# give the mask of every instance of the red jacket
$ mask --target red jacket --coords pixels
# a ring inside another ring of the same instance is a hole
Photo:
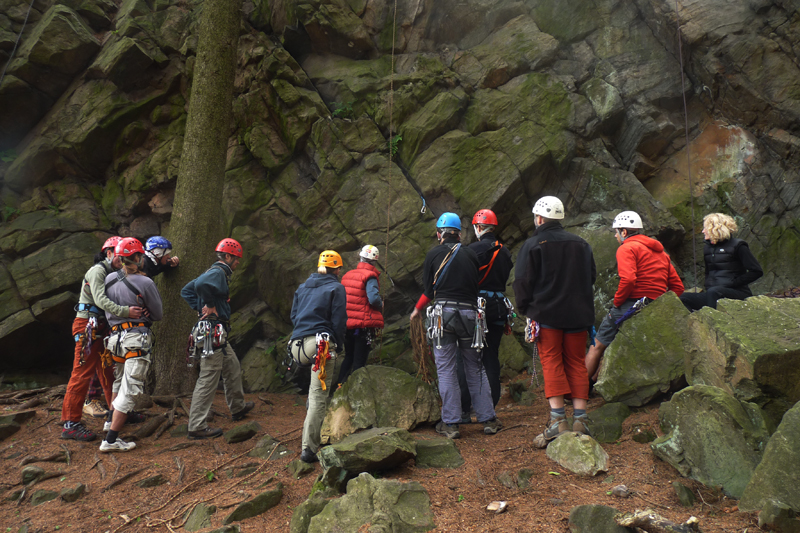
[[[671,289],[679,297],[684,291],[684,287],[663,246],[660,242],[644,235],[637,234],[627,237],[617,250],[616,257],[620,283],[614,298],[614,305],[618,307],[629,299],[638,299],[644,297],[655,299]]]
[[[372,278],[378,279],[379,273],[375,266],[365,262],[360,262],[355,269],[347,272],[343,275],[341,282],[345,288],[347,296],[347,329],[368,328],[383,328],[384,322],[381,311],[371,307],[367,296],[366,287],[367,281]]]

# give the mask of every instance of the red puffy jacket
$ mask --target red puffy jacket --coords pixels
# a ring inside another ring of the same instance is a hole
[[[347,329],[368,328],[383,328],[384,322],[381,311],[375,309],[370,306],[366,291],[367,281],[372,278],[378,279],[379,272],[375,266],[365,262],[360,262],[355,269],[347,272],[343,275],[341,282],[345,288],[347,296]]]
[[[664,247],[660,242],[644,235],[635,234],[627,237],[617,250],[616,255],[620,283],[614,298],[614,305],[618,307],[629,299],[638,299],[644,297],[655,299],[671,289],[679,297],[684,291],[684,286],[671,262],[668,254],[664,252]]]

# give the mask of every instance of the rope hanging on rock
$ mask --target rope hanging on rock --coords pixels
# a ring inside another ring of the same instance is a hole
[[[19,43],[29,18],[30,13],[34,4],[35,0],[31,0],[30,4],[27,11],[22,27],[18,35],[13,48],[9,56],[9,58],[3,70],[2,74],[0,74],[0,84],[1,86],[8,67],[13,59]]]

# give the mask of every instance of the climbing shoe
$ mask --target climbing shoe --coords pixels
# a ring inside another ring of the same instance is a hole
[[[75,423],[71,422],[67,422],[64,426],[61,436],[62,439],[69,439],[86,442],[94,440],[96,438],[96,434],[83,426],[80,422]]]
[[[564,433],[570,431],[570,429],[566,417],[558,417],[556,418],[551,418],[550,422],[550,426],[545,430],[543,434],[546,441],[550,441],[554,439]]]
[[[247,414],[249,412],[254,408],[255,404],[254,402],[246,402],[241,410],[236,413],[232,414],[232,420],[237,421],[242,420]]]
[[[223,431],[218,428],[213,428],[207,427],[201,430],[189,431],[188,434],[188,438],[193,440],[199,439],[214,438],[222,435]]]
[[[441,434],[445,436],[450,439],[456,439],[460,438],[459,426],[456,424],[447,424],[440,420],[435,427],[436,432]]]
[[[84,404],[83,409],[83,414],[96,418],[100,418],[106,416],[109,411],[101,404],[99,400],[95,399]]]
[[[572,430],[574,432],[585,435],[591,435],[590,431],[586,423],[587,419],[586,417],[575,417],[574,420]]]
[[[99,452],[125,452],[130,451],[136,447],[136,444],[133,442],[126,442],[121,439],[117,438],[114,443],[109,443],[103,439],[99,448]]]
[[[308,448],[304,448],[301,453],[300,460],[308,464],[311,464],[319,461],[317,455]]]
[[[488,435],[494,435],[502,428],[502,424],[497,417],[483,423],[484,427],[484,433]]]

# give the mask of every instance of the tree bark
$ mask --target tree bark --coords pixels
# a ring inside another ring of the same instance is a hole
[[[180,296],[181,288],[208,268],[215,260],[214,249],[222,234],[222,199],[228,139],[231,133],[233,88],[237,62],[237,48],[240,29],[242,0],[205,0],[200,20],[198,49],[192,82],[188,116],[171,220],[167,236],[172,243],[175,254],[180,257],[180,266],[159,281],[165,319],[156,326],[157,341],[153,360],[155,372],[155,394],[185,394],[193,389],[197,373],[187,370],[185,356],[188,336],[197,317]]]

